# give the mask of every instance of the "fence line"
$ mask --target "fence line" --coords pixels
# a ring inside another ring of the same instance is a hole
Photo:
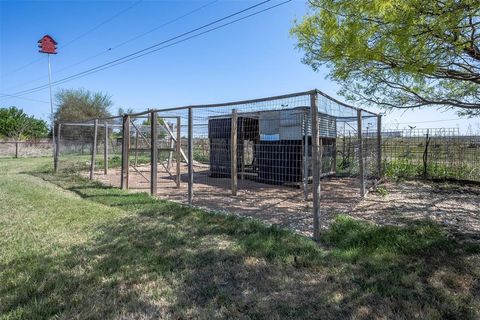
[[[11,157],[15,158],[24,157],[35,157],[42,156],[51,155],[51,149],[52,145],[51,141],[33,140],[12,140],[8,141],[0,141],[0,158],[5,157]]]
[[[146,189],[155,196],[215,210],[226,210],[243,215],[262,218],[268,222],[295,228],[318,239],[326,215],[338,211],[337,205],[351,205],[365,195],[365,189],[371,186],[380,175],[381,165],[380,134],[371,135],[369,127],[376,127],[382,116],[340,102],[317,90],[225,103],[150,110],[121,116],[61,123],[62,130],[58,142],[60,169],[88,173],[88,177],[128,189]],[[339,153],[342,161],[336,161]],[[343,139],[343,148],[338,142]]]

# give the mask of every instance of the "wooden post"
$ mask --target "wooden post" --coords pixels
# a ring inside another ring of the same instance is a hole
[[[381,178],[383,174],[382,163],[382,115],[380,114],[378,115],[377,116],[377,170],[379,180]]]
[[[130,119],[129,115],[124,115],[122,123],[123,132],[122,139],[122,151],[121,182],[121,189],[128,189],[128,183],[129,161],[129,152],[130,124]]]
[[[231,162],[231,189],[232,195],[237,196],[237,177],[238,173],[237,162],[237,123],[238,117],[236,109],[232,109],[231,128],[231,158],[230,156]]]
[[[18,158],[18,146],[19,142],[17,140],[15,143],[15,158]]]
[[[188,109],[188,165],[188,204],[191,205],[193,204],[193,114],[191,106]]]
[[[57,132],[55,152],[54,167],[54,171],[57,172],[58,172],[59,157],[60,149],[61,130],[61,124],[58,124],[58,128]]]
[[[108,173],[108,121],[106,120],[104,124],[104,164],[104,174],[107,175]]]
[[[362,198],[365,196],[365,185],[364,166],[364,162],[363,155],[364,157],[363,146],[362,125],[362,110],[360,109],[358,110],[357,111],[357,130],[358,146],[358,150],[359,172],[360,194]]]
[[[151,165],[150,172],[151,170],[150,185],[150,191],[152,195],[157,195],[157,176],[158,154],[158,149],[157,140],[158,136],[157,131],[157,113],[154,111],[152,111],[150,117],[151,115],[151,144],[150,142],[151,148]]]
[[[313,182],[312,195],[313,193],[313,236],[315,241],[320,241],[320,185],[321,163],[320,135],[319,128],[318,99],[316,90],[310,94],[311,110],[311,123],[312,145],[312,160]]]
[[[308,111],[306,111],[303,118],[304,124],[303,137],[304,135],[303,144],[303,184],[304,198],[306,202],[308,199],[308,183],[309,171],[308,146]]]
[[[177,125],[176,136],[176,183],[178,188],[180,188],[181,180],[181,118],[177,116],[176,127]]]
[[[98,119],[95,119],[94,122],[94,133],[93,140],[91,157],[90,174],[90,180],[93,180],[94,176],[95,164],[96,153],[97,147],[97,139],[98,123]]]

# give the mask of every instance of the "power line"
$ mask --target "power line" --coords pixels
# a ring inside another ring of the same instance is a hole
[[[137,51],[122,57],[103,64],[98,66],[59,80],[53,82],[52,85],[58,84],[66,80],[68,80],[83,74],[92,72],[93,71],[115,63],[133,56],[146,51],[164,44],[182,37],[189,34],[205,28],[209,26],[230,18],[234,16],[259,6],[270,1],[271,0],[266,0],[242,10],[226,16],[206,24],[199,27],[158,43]],[[22,95],[32,93],[45,88],[48,87],[48,84],[44,85],[21,91],[14,93],[17,95]]]
[[[137,0],[137,1],[128,7],[121,11],[108,18],[102,22],[87,31],[73,39],[69,41],[60,48],[64,48],[87,35],[95,31],[104,25],[112,21],[119,16],[135,7],[136,6],[141,2],[144,0]]]
[[[66,70],[71,69],[71,68],[96,58],[122,46],[137,39],[142,37],[155,31],[165,27],[173,23],[191,15],[219,1],[220,0],[214,0],[184,14],[166,22],[161,25],[151,29],[147,31],[137,35],[125,41],[107,49],[81,60],[73,64],[67,66],[56,71],[55,74],[59,74]],[[44,76],[28,81],[14,87],[22,86],[42,79],[48,78]]]
[[[28,98],[20,96],[10,94],[6,94],[0,93],[2,96],[6,96],[8,97],[20,99],[32,101],[37,102],[43,103],[50,104],[50,102],[42,100],[35,99],[31,98]]]
[[[126,62],[140,57],[163,49],[188,40],[213,31],[234,23],[280,6],[292,1],[293,0],[288,0],[251,14],[205,31],[164,46],[157,48],[160,46],[195,32],[244,12],[252,9],[270,1],[270,0],[262,2],[209,23],[161,42],[135,52],[101,65],[53,82],[52,84],[57,85],[88,75],[98,72],[103,70]],[[17,95],[23,95],[32,93],[43,89],[49,85],[41,86],[18,92]]]
[[[214,0],[191,11],[178,17],[171,20],[161,25],[151,29],[145,32],[131,38],[115,46],[108,49],[109,50],[113,50],[126,44],[133,41],[138,39],[144,36],[167,26],[186,17],[207,7],[219,1],[220,0]]]
[[[64,49],[65,48],[76,41],[93,32],[98,29],[102,26],[108,23],[116,18],[122,14],[130,10],[144,0],[137,0],[137,1],[128,7],[118,12],[112,16],[103,21],[80,35],[69,41],[65,44],[58,47]],[[17,72],[22,70],[42,60],[41,58],[38,58],[24,65],[23,66],[13,70],[9,73],[6,75],[10,75]]]
[[[77,75],[72,79],[58,80],[62,82],[56,84],[61,84],[70,81],[89,75],[102,71],[127,62],[144,56],[167,48],[186,41],[216,30],[232,24],[237,22],[259,14],[292,1],[293,0],[288,0],[278,4],[259,11],[248,15],[241,18],[236,19],[232,21],[213,28],[207,30],[202,32],[163,46],[143,53],[115,63],[101,68],[102,69],[97,69],[84,74]]]

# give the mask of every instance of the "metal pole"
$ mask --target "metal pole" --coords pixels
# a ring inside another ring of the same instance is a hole
[[[181,119],[179,116],[176,121],[177,130],[176,131],[176,183],[178,188],[180,188],[181,178]]]
[[[93,180],[94,176],[95,164],[96,153],[97,145],[97,139],[98,123],[98,119],[95,119],[94,122],[94,133],[93,140],[91,157],[90,174],[90,180]]]
[[[129,115],[123,115],[123,124],[122,151],[122,155],[121,178],[121,189],[128,189],[128,181],[129,161],[129,143],[130,133],[129,129],[130,125],[130,119]]]
[[[108,121],[105,121],[104,126],[104,136],[105,134],[104,141],[104,174],[107,175],[108,173]]]
[[[382,170],[382,133],[382,115],[379,114],[377,117],[377,170],[379,179],[381,178],[383,173]]]
[[[317,92],[311,93],[311,122],[312,144],[312,160],[313,182],[312,194],[313,196],[313,224],[314,234],[313,236],[315,241],[320,241],[320,186],[321,162],[320,137],[319,126],[318,101]]]
[[[54,163],[54,171],[56,171],[56,163],[55,159],[56,153],[55,132],[54,116],[53,105],[52,85],[51,84],[51,71],[50,54],[47,54],[48,62],[48,73],[49,85],[50,103],[51,119],[52,139],[52,148]]]
[[[137,167],[138,159],[138,139],[139,133],[138,135],[138,130],[137,128],[133,128],[135,129],[135,155],[134,166]]]
[[[157,131],[157,114],[154,110],[151,113],[151,170],[151,178],[150,176],[151,191],[152,196],[157,194],[157,173],[158,157],[157,136],[158,138]]]
[[[230,156],[231,162],[231,189],[232,195],[237,196],[237,187],[238,189],[237,182],[238,171],[237,164],[237,126],[238,118],[236,109],[232,109],[231,128],[231,158]]]
[[[174,147],[174,140],[172,135],[170,135],[169,144],[169,148],[171,149],[169,152],[169,154],[167,162],[167,168],[169,168],[172,166],[173,156],[173,151],[172,151]],[[173,132],[173,123],[171,126],[171,124],[167,122],[166,125],[167,126],[168,126],[170,130],[168,131]]]
[[[362,125],[362,111],[360,108],[357,112],[357,128],[358,146],[358,150],[359,172],[360,194],[362,198],[365,196],[365,185],[364,166],[364,162],[363,155],[364,157],[363,146]]]
[[[188,204],[192,206],[193,200],[193,112],[192,107],[188,108]]]
[[[303,184],[304,198],[306,202],[308,199],[308,180],[309,174],[308,170],[309,166],[308,159],[308,111],[306,111],[304,115],[304,131],[303,133],[304,137],[304,141],[303,168]]]

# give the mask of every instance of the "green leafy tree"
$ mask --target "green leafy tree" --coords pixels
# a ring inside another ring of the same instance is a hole
[[[82,89],[60,90],[56,95],[56,100],[57,108],[54,117],[56,121],[63,122],[75,122],[92,119],[110,117],[111,115],[109,110],[113,103],[110,96],[101,92],[92,92]],[[61,131],[62,140],[81,141],[89,144],[93,139],[94,133],[93,122],[88,126],[75,126],[63,125]],[[104,130],[97,130],[97,137],[101,142],[104,138]]]
[[[13,106],[8,108],[0,108],[0,135],[9,138],[17,140],[28,139],[34,139],[48,136],[49,130],[47,124],[44,120],[37,119],[32,116],[28,116],[22,109]]]
[[[349,99],[362,104],[375,104],[387,108],[417,108],[427,106],[435,106],[439,108],[455,109],[460,115],[473,116],[480,115],[480,2],[476,0],[338,0],[310,0],[309,4],[311,11],[302,21],[296,22],[291,31],[298,42],[298,48],[305,52],[303,62],[309,65],[315,70],[324,65],[330,69],[329,77],[342,85],[341,93]]]
[[[68,90],[60,90],[56,95],[56,100],[57,108],[54,116],[57,121],[77,121],[96,118],[108,117],[111,115],[109,110],[113,103],[110,96],[101,92],[92,92],[82,89],[70,89]]]

